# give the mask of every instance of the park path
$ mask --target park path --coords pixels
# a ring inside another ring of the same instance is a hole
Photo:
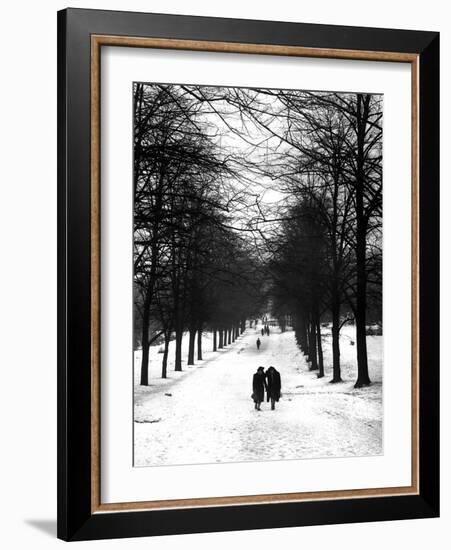
[[[282,333],[273,328],[270,336],[261,336],[259,330],[248,328],[231,346],[215,353],[181,378],[170,380],[164,385],[142,390],[135,394],[134,451],[134,466],[167,465],[325,457],[330,456],[363,456],[380,454],[382,450],[382,406],[380,385],[366,393],[353,390],[352,383],[335,385],[328,384],[326,379],[318,380],[314,373],[309,372],[304,358],[296,346],[293,331]],[[263,403],[261,412],[255,411],[251,398],[253,374],[260,365],[266,368],[272,364],[280,371],[282,380],[282,399],[272,412],[267,402]],[[262,342],[260,350],[255,347],[258,335]]]

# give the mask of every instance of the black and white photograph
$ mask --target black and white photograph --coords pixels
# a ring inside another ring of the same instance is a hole
[[[82,549],[167,550],[293,549],[378,550],[400,546],[413,550],[449,547],[451,519],[451,400],[447,396],[451,383],[451,245],[451,131],[451,28],[447,3],[436,0],[406,4],[382,0],[363,10],[361,0],[310,2],[143,0],[50,0],[44,3],[27,1],[3,5],[2,124],[2,340],[2,547],[8,550],[60,550],[63,542],[83,542]]]
[[[134,467],[341,457],[361,457],[383,455],[382,195],[383,95],[369,91],[345,92],[246,88],[137,82],[133,83],[134,280]]]

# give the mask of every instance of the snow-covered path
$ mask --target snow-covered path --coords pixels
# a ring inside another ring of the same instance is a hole
[[[324,457],[331,456],[355,456],[376,455],[382,453],[382,403],[380,382],[368,389],[354,391],[351,380],[345,384],[331,385],[324,379],[318,380],[315,373],[309,372],[305,360],[295,344],[293,331],[281,333],[273,329],[271,335],[262,337],[256,329],[248,329],[231,346],[214,354],[182,377],[166,381],[165,385],[139,389],[135,394],[135,418],[134,427],[135,449],[135,466],[165,465]],[[253,374],[260,365],[266,368],[272,364],[280,371],[282,380],[282,399],[271,412],[268,402],[263,403],[261,412],[255,411],[251,398]],[[260,350],[256,349],[256,340],[259,335],[262,342]]]

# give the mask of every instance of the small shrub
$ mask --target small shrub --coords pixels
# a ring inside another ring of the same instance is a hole
[[[372,325],[366,327],[366,335],[375,336],[382,336],[382,326],[380,325]]]

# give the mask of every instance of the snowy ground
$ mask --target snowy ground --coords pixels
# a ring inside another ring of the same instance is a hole
[[[354,327],[343,327],[341,340],[342,384],[329,384],[330,369],[326,367],[326,378],[318,379],[315,372],[309,372],[307,363],[295,344],[293,331],[280,333],[274,329],[270,336],[261,337],[262,345],[258,352],[255,343],[259,332],[250,328],[231,345],[215,353],[208,351],[204,354],[205,359],[192,367],[183,366],[184,372],[174,373],[170,362],[166,381],[160,378],[161,356],[158,352],[159,346],[152,347],[151,357],[151,386],[145,387],[139,386],[139,351],[135,357],[135,408],[134,430],[135,446],[135,466],[145,466],[262,460],[376,455],[382,453],[382,336],[368,336],[371,387],[357,390],[353,388],[356,370],[355,363]],[[275,411],[271,411],[268,403],[263,403],[261,412],[255,411],[251,396],[252,375],[260,365],[267,367],[272,364],[280,371],[282,379],[282,398]],[[325,364],[330,364],[330,331],[324,327]],[[204,348],[211,350],[211,340],[207,334],[204,338]]]
[[[134,460],[135,466],[145,466],[306,458],[377,455],[382,453],[382,336],[367,337],[372,387],[357,390],[353,388],[356,377],[354,334],[354,326],[344,326],[341,339],[342,384],[330,384],[330,367],[326,366],[326,378],[317,380],[316,373],[308,371],[308,365],[296,345],[293,331],[281,333],[274,329],[269,337],[263,337],[254,329],[248,329],[232,345],[215,353],[211,352],[211,336],[204,335],[204,360],[189,368],[184,361],[182,373],[175,373],[169,360],[167,380],[161,380],[161,356],[158,345],[151,348],[151,386],[145,387],[139,386],[139,352],[135,352],[135,377]],[[275,411],[271,411],[268,403],[262,404],[262,412],[257,412],[251,399],[253,374],[260,365],[267,367],[272,364],[280,371],[282,380],[282,397]],[[323,328],[324,336],[323,341],[326,365],[331,365],[331,337],[329,328]],[[259,352],[256,348],[257,335],[263,341]]]

